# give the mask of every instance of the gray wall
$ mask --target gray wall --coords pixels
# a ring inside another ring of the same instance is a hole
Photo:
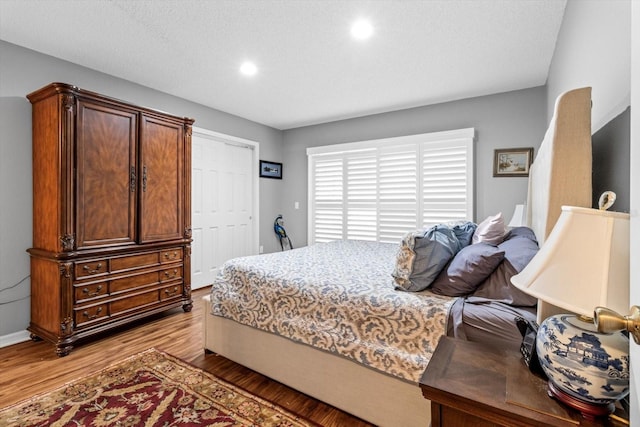
[[[566,9],[549,72],[547,87],[547,118],[552,117],[556,98],[565,91],[586,86],[592,87],[592,97],[593,189],[597,207],[597,197],[605,190],[612,190],[619,194],[619,200],[613,205],[612,210],[628,212],[630,208],[630,136],[631,50],[631,0],[604,1],[594,0],[569,0]]]
[[[32,245],[31,105],[25,97],[29,93],[52,82],[63,82],[130,102],[179,115],[196,118],[195,126],[259,142],[260,156],[275,161],[282,161],[282,131],[275,129],[89,69],[4,42],[0,40],[0,201],[0,310],[0,347],[8,334],[26,330],[30,317],[29,299],[30,280],[21,280],[29,275],[29,261],[26,249]],[[279,200],[281,183],[260,179],[260,240],[267,253],[278,249],[272,230],[272,221],[280,206]]]
[[[614,191],[617,197],[615,203],[611,209],[622,212],[629,212],[630,204],[630,108],[627,108],[624,112],[603,126],[592,136],[593,162],[592,176],[593,182],[593,208],[598,207],[599,196],[605,191]]]
[[[22,98],[0,96],[0,309],[0,346],[3,335],[23,330],[27,327],[30,316],[30,282],[28,277],[30,273],[29,260],[26,250],[32,243],[32,190],[31,167],[31,105]],[[4,55],[0,55],[2,62],[4,62]],[[2,86],[6,84],[3,77]]]
[[[547,119],[551,119],[556,98],[560,94],[571,89],[588,86],[592,86],[592,132],[595,132],[626,109],[630,104],[630,90],[631,0],[569,0],[566,7],[547,81],[548,93]]]
[[[284,190],[282,211],[287,231],[296,247],[307,244],[307,166],[306,147],[317,146],[473,127],[476,133],[475,145],[476,179],[476,211],[474,220],[481,220],[500,211],[509,220],[516,204],[525,202],[527,192],[527,179],[520,177],[492,177],[494,149],[501,148],[534,147],[536,153],[547,127],[546,116],[546,89],[542,87],[528,89],[415,108],[288,130],[284,131]],[[299,202],[301,209],[294,209],[294,202]]]

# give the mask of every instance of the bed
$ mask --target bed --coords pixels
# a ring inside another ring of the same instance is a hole
[[[219,354],[300,391],[379,426],[425,426],[430,422],[430,404],[423,398],[417,383],[440,337],[447,335],[475,341],[519,344],[519,335],[513,321],[515,314],[535,319],[535,302],[511,291],[508,280],[513,271],[504,270],[503,265],[518,269],[524,261],[515,255],[507,264],[502,258],[469,294],[435,294],[435,286],[414,292],[405,291],[391,274],[399,271],[401,249],[406,242],[398,244],[351,241],[342,241],[315,245],[286,252],[234,259],[226,264],[205,300],[204,340],[205,350]],[[528,202],[528,227],[511,230],[503,239],[505,253],[525,241],[541,245],[558,218],[562,205],[591,207],[591,89],[583,88],[567,92],[558,97],[552,119],[530,171]],[[452,272],[455,257],[463,251],[478,251],[477,243],[467,242],[441,270]],[[434,282],[446,283],[452,275],[440,273]]]

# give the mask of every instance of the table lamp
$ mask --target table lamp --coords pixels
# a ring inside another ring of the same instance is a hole
[[[607,415],[613,411],[615,402],[629,393],[629,338],[621,332],[599,333],[594,323],[594,309],[599,306],[618,312],[628,312],[629,305],[629,214],[596,209],[563,206],[560,217],[537,254],[519,274],[512,277],[512,283],[525,292],[570,313],[550,316],[541,323],[537,332],[536,348],[541,365],[548,378],[549,395],[580,411],[584,417],[591,418]],[[629,321],[618,320],[615,326],[608,329],[625,329]]]

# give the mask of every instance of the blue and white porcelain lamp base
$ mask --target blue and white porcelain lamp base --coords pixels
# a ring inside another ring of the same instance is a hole
[[[622,332],[606,333],[599,333],[591,319],[567,314],[562,314],[549,317],[539,326],[536,347],[541,366],[549,379],[548,388],[549,394],[565,404],[578,410],[586,419],[609,415],[615,408],[615,402],[629,394],[629,339]]]

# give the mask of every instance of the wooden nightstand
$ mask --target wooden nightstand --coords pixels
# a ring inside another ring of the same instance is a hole
[[[493,348],[481,344],[443,337],[422,377],[420,384],[424,397],[431,400],[432,427],[449,426],[510,426],[610,426],[621,427],[627,424],[612,417],[603,420],[591,421],[582,418],[579,413],[561,404],[547,395],[547,381],[530,372],[524,363],[520,353],[511,349]]]

